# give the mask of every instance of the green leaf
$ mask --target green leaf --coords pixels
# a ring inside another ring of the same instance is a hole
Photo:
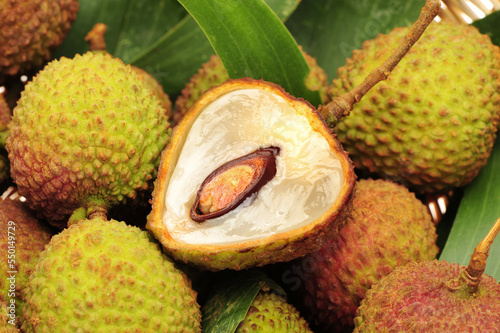
[[[479,175],[471,184],[466,187],[455,219],[446,243],[444,248],[440,256],[441,260],[458,263],[462,265],[467,266],[474,249],[478,244],[487,234],[495,222],[500,216],[500,171],[500,139],[497,139],[492,153],[489,159],[487,165],[481,170]],[[492,244],[489,255],[485,272],[500,281],[500,239],[496,239]]]
[[[287,21],[286,25],[298,43],[303,46],[305,51],[314,57],[331,79],[336,77],[337,68],[345,64],[345,59],[351,56],[353,50],[361,47],[363,41],[373,38],[379,33],[386,33],[398,26],[407,26],[413,23],[418,17],[422,8],[425,4],[425,0],[360,0],[356,1],[348,0],[316,0],[312,1],[303,1]]]
[[[302,0],[265,0],[266,3],[273,11],[282,21],[286,21],[290,16],[296,9],[301,1]]]
[[[134,0],[129,2],[129,9],[124,17],[121,27],[120,35],[115,48],[112,53],[127,63],[143,51],[145,47],[153,44],[160,38],[171,30],[181,20],[185,17],[185,12],[179,4],[172,1],[152,1]]]
[[[500,46],[500,10],[491,14],[480,20],[475,21],[472,25],[478,28],[481,33],[489,35],[491,38],[493,43]]]
[[[261,271],[256,268],[251,270],[236,272],[229,272],[214,289],[208,300],[202,307],[202,331],[205,333],[214,333],[225,332],[230,333],[235,331],[239,324],[245,317],[252,303],[259,292],[262,288],[269,289],[284,295],[285,293],[282,288]]]
[[[131,60],[131,64],[144,69],[154,76],[162,85],[166,93],[170,95],[175,95],[183,88],[190,78],[214,52],[209,42],[195,21],[191,17],[187,16],[154,44],[150,46],[141,54],[136,58]]]
[[[140,52],[146,47],[152,44],[177,24],[186,14],[184,8],[175,0],[160,1],[120,0],[81,0],[77,17],[65,41],[54,55],[55,59],[61,56],[73,57],[77,53],[82,53],[88,51],[88,45],[84,38],[96,23],[105,23],[108,28],[105,36],[108,52],[120,58],[126,62]]]
[[[277,15],[262,0],[179,0],[201,27],[207,36],[218,55],[224,64],[231,78],[251,77],[257,79],[262,79],[276,83],[283,87],[286,91],[297,97],[303,97],[315,105],[319,105],[320,101],[319,93],[316,91],[312,92],[306,88],[305,80],[309,72],[309,67],[294,39]]]
[[[143,68],[153,75],[162,85],[167,93],[171,95],[176,95],[184,86],[203,63],[207,61],[211,55],[215,53],[209,41],[203,31],[190,15],[187,15],[175,26],[154,43],[150,45],[134,58],[130,60],[131,64]],[[282,20],[286,20],[293,11],[297,7],[299,0],[267,0],[268,4]]]

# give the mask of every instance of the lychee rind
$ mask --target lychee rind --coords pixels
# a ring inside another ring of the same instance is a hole
[[[297,309],[293,305],[289,304],[283,296],[270,291],[261,291],[254,300],[244,320],[238,326],[236,333],[244,333],[257,332],[265,333],[269,332],[282,333],[312,333],[306,320],[302,317]]]
[[[72,24],[75,20],[79,7],[79,2],[75,0],[55,0],[51,1],[35,0],[3,0],[0,4],[0,83],[7,76],[12,76],[43,65],[46,61],[50,60],[52,53],[64,40]]]
[[[201,313],[190,281],[160,249],[147,232],[115,220],[105,221],[100,219],[84,220],[72,225],[54,237],[43,253],[34,269],[24,293],[27,300],[23,308],[22,329],[27,332],[200,332]]]
[[[11,119],[11,111],[9,106],[3,94],[0,93],[0,132],[1,132],[5,131]]]
[[[358,310],[355,320],[356,327],[354,332],[423,332],[498,332],[500,325],[500,284],[493,278],[485,274],[482,275],[478,291],[475,295],[467,295],[459,291],[451,291],[447,286],[450,280],[458,278],[464,268],[457,264],[434,260],[417,263],[412,263],[396,269],[372,288],[367,294]]]
[[[16,313],[18,315],[24,301],[21,294],[21,290],[27,285],[28,277],[36,263],[40,254],[51,239],[53,232],[44,221],[39,221],[23,202],[16,200],[12,200],[8,198],[0,198],[0,247],[5,257],[0,263],[0,267],[2,272],[2,278],[0,281],[0,301],[5,301],[9,303],[14,300]]]
[[[212,55],[208,61],[204,64],[185,86],[181,93],[177,98],[175,102],[175,107],[173,117],[174,122],[178,123],[188,110],[203,93],[210,88],[221,84],[230,78],[220,58],[216,55]],[[328,86],[328,79],[327,75],[324,71],[317,63],[316,59],[304,51],[302,51],[305,58],[310,68],[310,72],[306,79],[306,88],[319,91],[323,103],[328,102],[328,96],[327,92]]]
[[[500,114],[500,48],[492,44],[490,38],[471,26],[442,21],[431,23],[420,39],[392,72],[388,79],[370,90],[354,108],[350,115],[341,119],[334,130],[359,171],[384,177],[400,182],[418,192],[431,192],[444,191],[470,183],[486,163],[495,140]],[[344,66],[338,69],[338,78],[334,80],[330,90],[331,97],[338,96],[358,85],[370,71],[379,65],[379,59],[386,58],[408,31],[408,28],[396,28],[389,33],[365,42],[360,50],[355,50]]]
[[[169,120],[151,89],[145,87],[137,74],[120,60],[104,53],[98,54],[76,55],[73,59],[63,58],[49,63],[25,88],[14,111],[6,146],[11,164],[11,174],[21,195],[25,196],[30,206],[53,224],[64,227],[68,217],[76,208],[98,206],[106,210],[114,205],[136,197],[138,192],[149,190],[155,176],[161,153],[170,138]]]
[[[434,259],[438,253],[436,228],[427,208],[415,195],[402,186],[386,180],[361,179],[357,183],[353,206],[346,224],[337,237],[320,250],[303,258],[299,265],[305,272],[302,276],[304,305],[307,310],[306,319],[329,332],[339,332],[352,331],[356,309],[371,286],[387,275],[395,268],[410,262]]]
[[[156,78],[151,74],[145,70],[136,66],[132,66],[132,69],[136,71],[143,79],[146,85],[148,85],[155,94],[159,100],[166,113],[167,117],[171,118],[172,114],[172,103],[168,94],[164,91],[162,86]]]
[[[7,157],[7,153],[5,149],[5,141],[8,134],[8,125],[11,120],[11,111],[3,95],[4,94],[0,94],[0,185],[6,183],[7,180],[10,180],[10,164]]]
[[[3,333],[16,333],[21,331],[17,328],[17,318],[14,313],[12,313],[10,308],[9,307],[11,304],[8,302],[1,300],[0,301],[0,332]]]

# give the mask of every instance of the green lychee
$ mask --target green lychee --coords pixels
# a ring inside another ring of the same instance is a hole
[[[171,131],[168,117],[154,94],[131,67],[105,53],[96,54],[89,52],[70,59],[64,57],[50,63],[27,84],[14,110],[6,145],[11,165],[11,174],[21,195],[25,196],[29,205],[52,224],[63,227],[74,210],[78,208],[85,208],[91,213],[97,211],[107,212],[113,205],[135,198],[138,192],[149,190],[156,175],[160,154],[168,142]]]
[[[0,83],[7,76],[12,76],[43,65],[52,56],[52,51],[62,43],[76,17],[80,3],[76,0],[54,0],[50,1],[38,0],[1,0],[0,5]]]
[[[196,293],[191,287],[191,282],[160,249],[147,232],[115,220],[106,221],[99,218],[84,220],[74,224],[53,237],[34,268],[24,292],[27,301],[22,310],[22,329],[27,332],[200,332],[201,313],[196,298]]]
[[[130,67],[139,74],[142,78],[147,86],[149,86],[155,94],[160,101],[161,105],[165,110],[168,117],[172,117],[172,104],[168,94],[165,93],[162,86],[156,79],[156,78],[147,71],[141,68],[134,66]],[[95,24],[91,30],[86,34],[85,39],[89,44],[89,50],[95,53],[99,53],[108,52],[107,49],[105,38],[104,36],[107,30],[107,25],[101,22]]]
[[[427,207],[412,193],[402,186],[386,180],[360,179],[357,184],[351,211],[346,224],[340,232],[338,236],[320,250],[303,258],[298,262],[293,263],[292,271],[296,272],[299,267],[303,273],[297,275],[301,278],[301,297],[307,311],[306,318],[313,324],[328,332],[341,332],[352,331],[356,309],[372,285],[389,274],[392,270],[409,262],[434,259],[438,253],[436,228]]]
[[[390,76],[368,92],[354,108],[350,115],[341,119],[334,130],[360,172],[386,177],[406,185],[419,192],[443,191],[470,183],[486,163],[493,147],[500,116],[500,48],[492,44],[490,38],[471,26],[442,21],[431,23],[420,39],[392,72]],[[396,28],[389,33],[365,42],[360,50],[355,50],[344,66],[338,69],[338,78],[334,80],[330,90],[331,95],[338,96],[358,85],[372,69],[379,65],[379,59],[387,57],[408,32],[408,28]]]

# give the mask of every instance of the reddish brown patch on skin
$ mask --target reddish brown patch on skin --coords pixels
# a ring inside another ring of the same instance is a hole
[[[243,202],[250,195],[257,192],[276,175],[276,162],[275,158],[279,153],[280,148],[274,147],[268,147],[259,149],[251,153],[228,162],[224,164],[212,172],[203,182],[198,192],[190,213],[191,218],[195,221],[200,222],[213,218],[221,216],[235,208]]]

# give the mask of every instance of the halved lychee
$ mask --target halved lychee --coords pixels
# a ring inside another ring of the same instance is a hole
[[[192,263],[203,268],[218,270],[227,268],[240,269],[293,259],[318,249],[329,239],[336,236],[343,225],[353,191],[356,177],[350,160],[322,118],[308,102],[291,96],[280,87],[268,82],[246,78],[229,81],[206,92],[195,104],[175,129],[170,144],[163,153],[152,201],[152,211],[148,218],[147,228],[160,240],[166,251],[179,260]]]

